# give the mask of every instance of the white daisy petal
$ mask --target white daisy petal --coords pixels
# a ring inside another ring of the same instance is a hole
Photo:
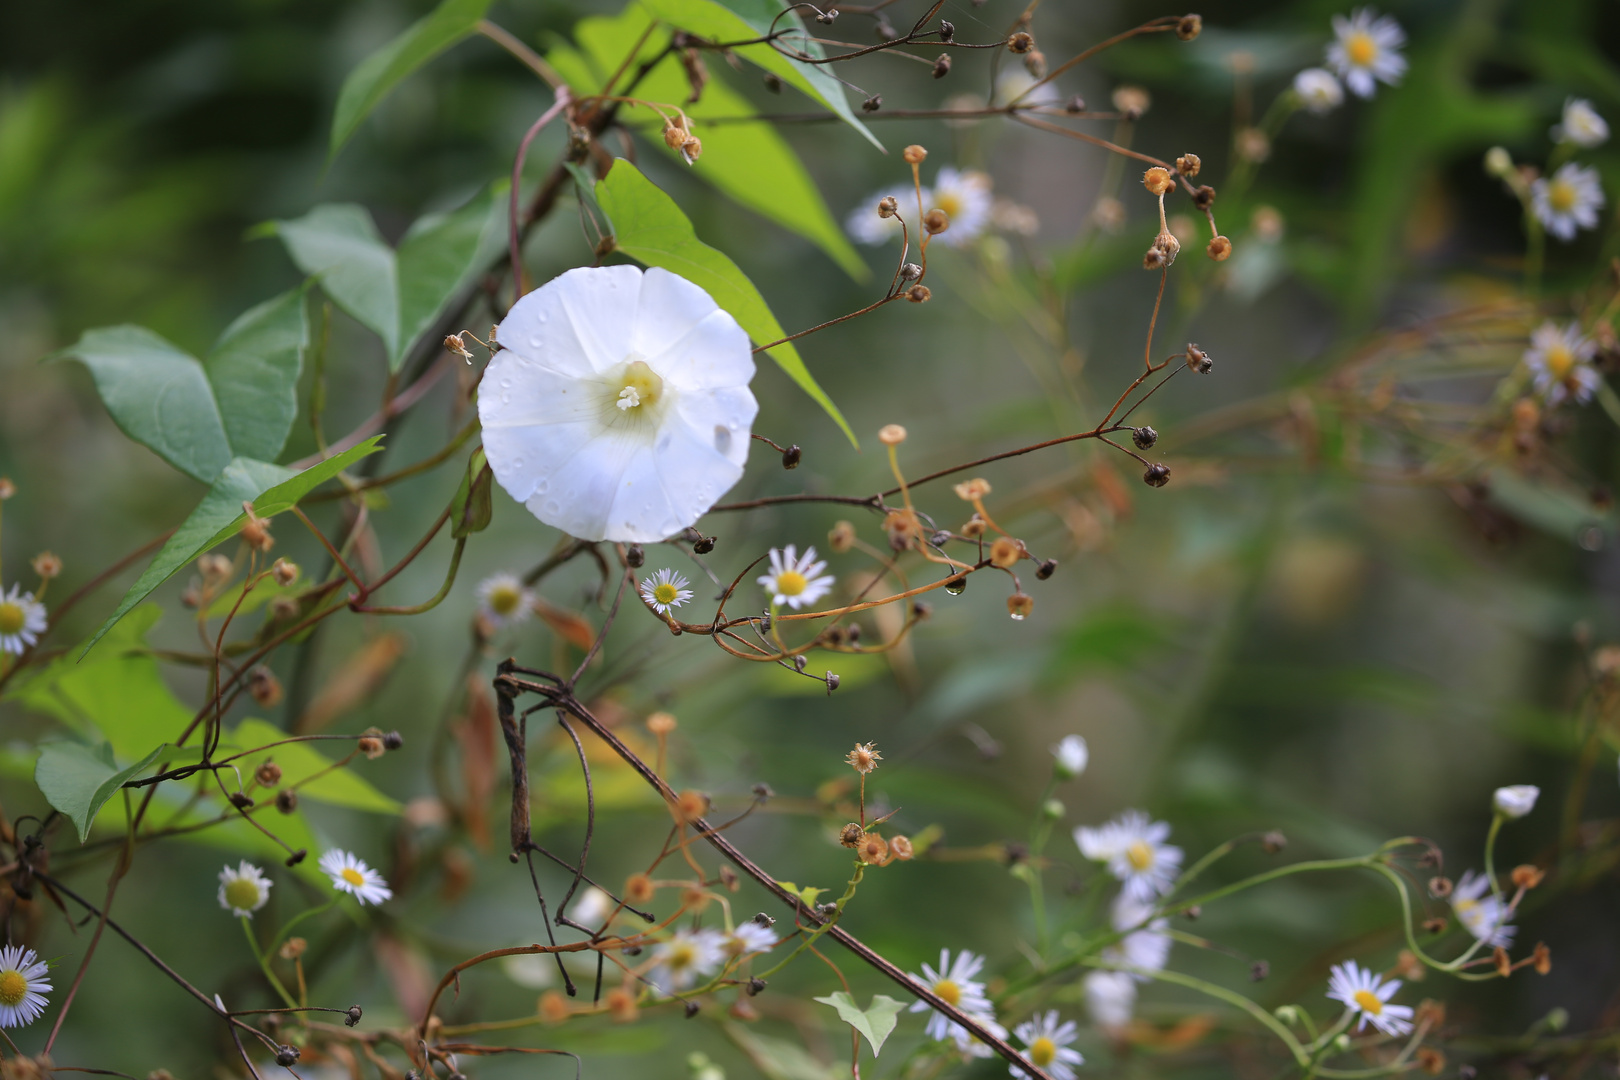
[[[1170,890],[1179,872],[1183,857],[1182,849],[1164,843],[1171,831],[1167,823],[1150,821],[1142,811],[1128,810],[1114,820],[1100,827],[1078,827],[1073,834],[1077,846],[1086,858],[1107,864],[1110,872],[1123,883],[1122,895],[1138,903],[1148,902]]]
[[[1565,242],[1573,241],[1578,230],[1596,228],[1599,220],[1598,211],[1606,202],[1597,169],[1570,162],[1560,167],[1550,178],[1542,177],[1533,181],[1531,187],[1532,210],[1547,232]]]
[[[34,950],[17,946],[0,947],[0,1028],[14,1028],[28,1025],[40,1016],[49,1002],[46,996],[53,988],[48,978],[48,966],[40,960]]]
[[[32,592],[23,592],[19,584],[13,584],[8,594],[0,589],[0,652],[20,655],[35,643],[48,627],[46,606],[36,600]]]
[[[1078,1026],[1074,1021],[1060,1022],[1058,1012],[1053,1010],[1035,1016],[1015,1028],[1013,1034],[1025,1046],[1025,1054],[1033,1064],[1043,1069],[1056,1080],[1075,1080],[1074,1067],[1083,1064],[1083,1056],[1070,1045],[1078,1038]],[[1016,1066],[1009,1066],[1012,1076],[1028,1076],[1025,1071]]]
[[[268,902],[270,890],[273,884],[258,867],[243,859],[235,870],[227,865],[219,875],[218,901],[221,907],[239,917],[250,917]]]
[[[1609,138],[1609,128],[1604,118],[1595,111],[1590,102],[1584,99],[1570,98],[1565,102],[1560,123],[1551,129],[1551,136],[1559,142],[1569,142],[1583,148],[1590,148],[1600,145]]]
[[[351,853],[337,848],[324,853],[319,862],[319,868],[330,876],[334,888],[354,895],[361,905],[377,905],[391,898],[393,894],[381,875]]]
[[[1405,42],[1405,34],[1397,22],[1389,16],[1377,16],[1371,8],[1358,9],[1349,19],[1334,15],[1332,22],[1336,40],[1327,47],[1326,60],[1356,96],[1371,98],[1378,82],[1394,85],[1399,83],[1407,68],[1407,60],[1398,52]]]
[[[1389,1004],[1389,1000],[1402,984],[1399,980],[1383,981],[1371,969],[1361,968],[1354,960],[1332,966],[1327,997],[1342,1002],[1357,1015],[1356,1031],[1370,1023],[1379,1031],[1392,1037],[1411,1033],[1413,1009],[1408,1006]]]

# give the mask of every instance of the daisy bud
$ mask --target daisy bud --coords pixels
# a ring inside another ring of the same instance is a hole
[[[1162,463],[1152,463],[1144,473],[1143,480],[1148,486],[1159,488],[1164,486],[1170,481],[1171,469]]]
[[[1509,977],[1513,969],[1510,956],[1506,949],[1497,946],[1492,952],[1492,959],[1497,975],[1502,978]]]
[[[400,749],[403,745],[403,736],[397,731],[390,731],[382,735],[382,741],[384,749],[391,751]]]
[[[1282,1005],[1273,1011],[1274,1016],[1286,1025],[1293,1026],[1299,1022],[1300,1014],[1298,1008],[1292,1005]]]
[[[1428,888],[1431,895],[1439,899],[1444,899],[1450,896],[1453,890],[1453,884],[1451,880],[1443,876],[1435,876],[1428,881]]]
[[[255,770],[254,777],[255,782],[262,787],[271,788],[278,786],[283,776],[281,768],[272,760],[266,760]]]
[[[1170,172],[1163,167],[1155,166],[1145,171],[1143,178],[1144,185],[1149,192],[1156,196],[1165,194],[1173,189],[1175,185]]]
[[[1504,148],[1500,146],[1494,146],[1486,152],[1483,163],[1486,174],[1501,179],[1506,179],[1513,171],[1513,163],[1510,153]]]
[[[1027,554],[1021,542],[1007,537],[999,537],[992,544],[989,557],[992,565],[1004,569],[1012,567]]]
[[[677,821],[687,825],[700,819],[710,806],[710,799],[705,793],[689,789],[679,793],[672,807],[672,811]]]
[[[903,152],[903,158],[906,163],[916,165],[925,160],[928,154],[927,150],[922,146],[918,144],[907,145]]]
[[[1229,239],[1223,235],[1218,235],[1209,242],[1206,248],[1206,253],[1211,260],[1219,262],[1225,261],[1231,255],[1232,245]]]
[[[1007,46],[1010,51],[1016,54],[1024,54],[1033,49],[1035,44],[1033,36],[1026,31],[1018,31],[1010,36],[1007,40]]]
[[[16,487],[13,481],[8,477],[0,476],[0,501],[10,500],[16,493]]]
[[[1007,606],[1010,617],[1016,621],[1022,621],[1031,613],[1033,606],[1033,598],[1026,594],[1019,592],[1008,597]]]
[[[1269,854],[1278,854],[1287,847],[1287,838],[1282,832],[1274,830],[1265,834],[1261,840],[1263,850]]]
[[[1201,169],[1201,158],[1195,154],[1190,153],[1177,157],[1175,164],[1177,172],[1190,179],[1196,177]]]
[[[1137,448],[1145,450],[1153,447],[1158,439],[1158,434],[1154,428],[1145,425],[1132,430],[1132,441]]]
[[[1176,36],[1183,41],[1190,41],[1198,37],[1202,29],[1202,23],[1201,16],[1197,14],[1189,14],[1182,17],[1179,21],[1176,28]]]
[[[928,301],[931,297],[931,290],[924,285],[918,284],[911,287],[906,294],[909,301],[915,303],[923,303]]]
[[[1532,785],[1515,785],[1496,789],[1493,798],[1493,803],[1496,813],[1508,819],[1517,819],[1529,814],[1534,807],[1539,795],[1539,788]]]
[[[933,68],[933,78],[940,79],[950,73],[952,61],[948,54],[941,54],[934,63]]]
[[[1132,121],[1139,119],[1150,108],[1151,98],[1145,89],[1133,86],[1120,86],[1112,93],[1112,101],[1116,110],[1122,114],[1125,119]]]
[[[686,1019],[692,1019],[699,1013],[701,1006],[696,1000],[687,1000],[684,1005],[684,1014]]]
[[[570,1011],[566,999],[558,992],[554,990],[548,990],[539,997],[537,1008],[538,1014],[542,1021],[549,1023],[557,1023],[567,1019]]]
[[[1533,952],[1532,965],[1536,973],[1544,976],[1550,973],[1551,968],[1550,949],[1543,942],[1538,942]]]
[[[43,580],[51,580],[60,575],[63,565],[61,559],[53,553],[46,551],[39,554],[33,559],[31,565],[35,573]]]
[[[717,542],[717,537],[713,536],[701,537],[694,543],[693,548],[694,553],[700,555],[707,554],[713,551]]]
[[[1188,369],[1198,374],[1207,374],[1212,371],[1213,361],[1204,351],[1194,344],[1189,343],[1186,352],[1186,362]]]
[[[1446,1064],[1446,1058],[1442,1051],[1426,1046],[1418,1048],[1414,1055],[1414,1059],[1421,1070],[1430,1075],[1437,1076],[1444,1072]]]
[[[863,100],[861,107],[864,111],[871,112],[877,111],[881,108],[882,102],[882,98],[881,94],[875,94]]]
[[[671,713],[660,711],[652,714],[646,719],[646,726],[650,733],[660,736],[666,736],[677,728],[677,720]]]
[[[298,580],[300,573],[298,566],[284,558],[278,558],[271,568],[272,575],[275,581],[284,588],[290,586]]]
[[[887,424],[878,433],[879,441],[888,446],[895,446],[904,442],[907,437],[907,431],[901,424]]]
[[[1058,566],[1057,560],[1048,558],[1042,561],[1038,567],[1036,573],[1037,580],[1045,580],[1050,579]]]
[[[655,888],[649,876],[644,873],[635,873],[628,878],[624,890],[624,896],[626,901],[643,905],[653,899]]]
[[[828,541],[829,548],[836,553],[844,553],[852,549],[857,539],[855,528],[852,523],[846,520],[839,520],[829,532]]]
[[[249,673],[248,686],[250,694],[259,706],[267,709],[279,704],[283,697],[283,688],[274,674],[267,667],[257,666]]]
[[[1546,872],[1533,865],[1525,864],[1514,868],[1511,875],[1511,879],[1515,888],[1528,890],[1537,887],[1543,880]]]
[[[283,1045],[278,1048],[275,1058],[277,1065],[284,1067],[290,1067],[298,1062],[301,1055],[299,1048],[289,1045]]]
[[[1044,818],[1053,821],[1061,820],[1066,815],[1066,808],[1062,802],[1054,798],[1051,798],[1042,803],[1041,813]]]
[[[886,196],[878,203],[878,213],[880,218],[886,219],[894,217],[898,211],[898,207],[897,200],[892,196]]]
[[[828,688],[828,693],[830,694],[839,688],[841,681],[840,677],[830,669],[825,672],[824,680]]]
[[[1351,1040],[1348,1034],[1341,1033],[1332,1040],[1332,1045],[1337,1053],[1344,1053],[1348,1052],[1351,1046]]]
[[[298,794],[293,788],[286,788],[277,792],[275,799],[275,804],[279,812],[289,815],[296,812],[298,804]]]

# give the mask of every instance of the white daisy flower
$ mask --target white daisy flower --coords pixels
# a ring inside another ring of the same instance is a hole
[[[1333,74],[1322,68],[1306,68],[1295,75],[1293,88],[1303,107],[1313,114],[1322,115],[1339,106],[1343,100],[1343,88]]]
[[[1388,1003],[1403,983],[1399,980],[1382,981],[1371,969],[1361,968],[1354,960],[1332,966],[1328,998],[1340,1001],[1360,1015],[1355,1030],[1361,1030],[1369,1022],[1379,1031],[1392,1036],[1406,1035],[1414,1028],[1410,1020],[1414,1011],[1411,1007]]]
[[[682,930],[675,932],[669,940],[658,945],[654,951],[655,964],[646,975],[647,981],[665,995],[687,988],[700,977],[709,975],[719,969],[726,959],[726,935],[714,929]]]
[[[574,904],[568,916],[575,922],[594,927],[602,923],[615,910],[616,904],[608,893],[596,886],[588,886]]]
[[[1105,1029],[1117,1029],[1125,1027],[1131,1021],[1137,991],[1135,981],[1124,972],[1093,970],[1082,980],[1088,1011],[1096,1025]]]
[[[1112,918],[1114,929],[1120,931],[1131,931],[1115,945],[1105,950],[1104,955],[1110,959],[1143,972],[1161,971],[1166,965],[1172,942],[1168,932],[1169,923],[1167,918],[1152,919],[1153,905],[1135,902],[1122,894],[1114,904]],[[1132,975],[1139,981],[1150,981],[1148,975]]]
[[[1053,1010],[1043,1014],[1038,1014],[1014,1029],[1014,1035],[1025,1045],[1025,1052],[1031,1063],[1041,1068],[1057,1080],[1075,1080],[1074,1066],[1083,1064],[1082,1054],[1070,1047],[1078,1036],[1078,1026],[1074,1021],[1060,1022],[1058,1012]],[[1023,1070],[1013,1065],[1009,1071],[1015,1076],[1029,1075]]]
[[[1578,404],[1584,403],[1595,394],[1601,383],[1601,376],[1591,362],[1596,350],[1595,342],[1581,334],[1578,324],[1572,323],[1561,329],[1553,322],[1546,322],[1532,333],[1531,346],[1523,358],[1532,375],[1535,388],[1553,406],[1571,398]],[[1532,786],[1499,789],[1495,798],[1496,809],[1514,818],[1528,812],[1538,793]],[[1519,814],[1508,809],[1523,804],[1527,798],[1529,802]]]
[[[962,1025],[953,1025],[952,1038],[960,1052],[967,1058],[989,1058],[995,1056],[996,1050]],[[1005,1041],[1008,1035],[1008,1030],[994,1018],[993,1013],[987,1011],[982,1013],[973,1012],[968,1014],[971,1018],[998,1038]]]
[[[502,629],[525,621],[532,613],[534,595],[516,575],[504,572],[492,575],[479,584],[477,591],[480,613],[497,629]]]
[[[53,988],[48,978],[48,966],[38,958],[34,950],[16,946],[0,947],[0,1028],[14,1028],[29,1025],[42,1014],[47,1004],[46,994]]]
[[[1407,61],[1398,51],[1405,42],[1405,33],[1391,16],[1377,16],[1371,8],[1361,8],[1348,19],[1334,15],[1332,22],[1337,40],[1326,49],[1327,62],[1345,82],[1351,91],[1361,98],[1372,98],[1378,81],[1391,85],[1397,85],[1407,68]]]
[[[798,556],[795,545],[790,544],[783,550],[773,549],[769,552],[771,572],[758,578],[758,582],[772,598],[773,605],[787,604],[795,609],[814,604],[829,592],[836,579],[831,575],[821,575],[828,564],[824,561],[817,561],[815,547],[808,547],[802,558]]]
[[[869,245],[883,245],[900,238],[903,230],[900,221],[893,217],[881,217],[877,208],[882,199],[893,197],[898,205],[900,215],[910,228],[913,243],[918,242],[920,228],[916,206],[917,196],[916,189],[911,185],[896,185],[875,193],[846,219],[846,230],[856,242]],[[925,187],[921,193],[924,206],[931,206],[932,192]]]
[[[1491,892],[1489,878],[1470,869],[1456,882],[1450,897],[1450,903],[1459,921],[1472,936],[1492,947],[1509,948],[1512,943],[1517,930],[1508,920],[1511,913],[1504,902]]]
[[[1109,871],[1124,884],[1123,895],[1135,901],[1146,902],[1169,891],[1178,873],[1183,857],[1182,849],[1164,843],[1171,831],[1167,823],[1150,821],[1146,814],[1137,810],[1128,810],[1111,822],[1096,828],[1082,826],[1073,831],[1076,844],[1086,858],[1107,863]]]
[[[1514,785],[1497,788],[1493,796],[1493,804],[1496,811],[1506,817],[1514,819],[1523,817],[1532,811],[1539,796],[1539,788],[1532,785]]]
[[[777,945],[777,937],[773,929],[750,920],[739,924],[726,940],[726,951],[733,956],[741,956],[769,951]]]
[[[743,475],[757,403],[748,386],[755,370],[748,334],[702,288],[666,270],[622,266],[571,269],[516,302],[496,331],[501,347],[484,372],[478,392],[484,448],[498,483],[544,522],[585,541],[654,542],[692,525]]]
[[[336,848],[323,854],[319,862],[320,869],[329,875],[335,889],[353,894],[361,905],[377,905],[389,899],[394,895],[381,875],[351,853]]]
[[[255,865],[243,860],[235,870],[227,866],[220,872],[218,898],[221,907],[239,917],[250,917],[267,903],[273,882]]]
[[[935,237],[935,242],[955,247],[966,245],[982,234],[991,223],[994,200],[991,192],[992,182],[988,174],[975,170],[958,170],[952,167],[941,168],[924,206],[942,209],[949,219],[948,229]]]
[[[959,951],[953,963],[948,949],[942,949],[938,969],[922,964],[923,975],[909,975],[915,982],[931,991],[943,1001],[971,1015],[992,1015],[993,1008],[985,992],[984,984],[973,979],[984,967],[984,958],[966,950]],[[943,1014],[936,1011],[928,1019],[925,1032],[930,1038],[941,1041],[956,1039],[959,1034],[969,1038],[967,1031]],[[914,1013],[932,1010],[932,1005],[919,999],[908,1010]]]
[[[1054,763],[1054,770],[1060,778],[1075,778],[1085,771],[1089,758],[1088,747],[1085,738],[1070,734],[1051,747]]]
[[[681,606],[693,597],[694,593],[688,586],[688,580],[680,574],[665,568],[659,570],[657,574],[644,579],[640,585],[640,596],[660,614],[667,613],[670,609]]]
[[[1583,148],[1592,148],[1608,140],[1609,130],[1607,123],[1595,110],[1587,99],[1570,98],[1565,101],[1560,124],[1554,126],[1550,132],[1553,140],[1561,142],[1567,141]]]
[[[1030,92],[1037,80],[1024,66],[1016,64],[1004,66],[996,78],[992,102],[996,106],[1004,106],[1016,101],[1022,106],[1052,106],[1062,104],[1061,94],[1054,81],[1045,83]]]
[[[39,635],[44,633],[47,628],[47,608],[35,599],[33,592],[22,592],[20,585],[14,583],[8,594],[0,590],[0,651],[19,655],[37,642]]]
[[[1570,162],[1560,167],[1551,178],[1537,178],[1531,185],[1532,209],[1548,233],[1566,242],[1573,240],[1578,229],[1594,229],[1598,223],[1598,211],[1604,204],[1605,200],[1597,170]]]

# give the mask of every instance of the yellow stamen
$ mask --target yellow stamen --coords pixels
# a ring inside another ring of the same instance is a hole
[[[0,634],[15,634],[21,631],[26,623],[26,612],[20,604],[13,602],[2,602],[0,606]]]
[[[1568,377],[1575,363],[1575,358],[1572,352],[1564,345],[1560,343],[1549,348],[1545,354],[1545,364],[1550,375],[1556,380],[1561,381]]]
[[[1570,211],[1576,206],[1577,196],[1574,186],[1566,181],[1554,179],[1548,186],[1547,193],[1549,207],[1555,212],[1566,213]]]
[[[941,979],[935,983],[933,988],[935,995],[950,1005],[955,1006],[959,1004],[962,996],[961,988],[954,981],[947,979]]]
[[[1127,860],[1134,869],[1140,872],[1145,870],[1152,866],[1154,861],[1154,854],[1150,845],[1141,839],[1130,844],[1126,851]]]
[[[361,872],[352,867],[345,867],[340,871],[340,875],[345,882],[353,886],[359,887],[365,884],[365,877]]]
[[[627,365],[621,378],[614,380],[612,391],[615,395],[614,404],[619,411],[626,413],[636,412],[656,403],[661,395],[663,384],[662,378],[644,361],[637,359]]]
[[[775,581],[776,587],[775,591],[784,596],[796,596],[802,594],[808,586],[808,581],[804,575],[795,570],[789,569],[783,571],[777,575]]]
[[[488,600],[490,608],[494,613],[503,616],[508,616],[514,613],[520,605],[522,596],[519,589],[510,585],[499,585],[491,590]]]
[[[9,969],[0,973],[0,1005],[14,1007],[22,1003],[28,991],[28,981],[18,970]]]
[[[687,943],[676,944],[663,961],[672,971],[686,968],[695,962],[695,951],[691,945]]]
[[[1374,1016],[1380,1015],[1384,1009],[1384,1003],[1368,990],[1363,989],[1356,991],[1353,995],[1354,1002],[1365,1012]]]
[[[1057,1048],[1054,1042],[1048,1038],[1044,1036],[1038,1038],[1029,1046],[1028,1055],[1032,1063],[1043,1068],[1049,1065],[1055,1060]]]
[[[652,591],[655,602],[665,605],[673,604],[678,597],[678,591],[672,583],[660,583]]]
[[[247,878],[237,878],[230,881],[225,888],[225,900],[233,909],[246,911],[255,907],[260,899],[260,889],[256,882]]]
[[[1351,64],[1358,67],[1369,67],[1377,58],[1380,48],[1370,35],[1364,32],[1356,32],[1351,35],[1345,43],[1346,54]]]

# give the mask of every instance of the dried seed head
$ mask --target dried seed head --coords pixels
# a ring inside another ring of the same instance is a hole
[[[1281,831],[1273,830],[1266,833],[1261,840],[1263,850],[1269,854],[1278,854],[1286,848],[1288,842],[1286,837]]]
[[[43,580],[51,580],[60,575],[63,565],[62,560],[52,552],[46,551],[35,556],[31,563],[34,572]]]
[[[700,555],[707,554],[713,551],[717,542],[717,536],[700,536],[693,546],[694,553]]]
[[[463,333],[453,333],[446,337],[443,344],[446,351],[461,357],[469,363],[473,361],[473,355],[467,348]]]
[[[983,535],[986,530],[987,526],[981,514],[975,513],[961,528],[962,535],[970,539],[975,539]]]
[[[1448,923],[1446,919],[1442,917],[1436,917],[1423,920],[1422,927],[1427,933],[1434,934],[1439,934],[1446,930]]]
[[[13,481],[8,477],[0,476],[0,501],[8,500],[16,494],[17,488]]]
[[[955,31],[954,24],[945,20],[941,20],[939,32],[941,42],[949,42],[954,39]]]
[[[933,78],[940,79],[946,76],[951,71],[951,57],[947,54],[941,54],[934,63],[933,70]]]
[[[839,834],[839,841],[842,846],[852,849],[858,847],[864,835],[864,831],[858,823],[849,822],[842,827]]]
[[[991,493],[992,488],[989,482],[982,478],[974,478],[954,485],[954,490],[958,497],[966,501],[972,502],[983,498]]]
[[[300,609],[299,601],[289,596],[278,596],[270,601],[269,608],[272,619],[276,621],[284,621],[292,618],[298,614]]]
[[[283,689],[278,679],[269,669],[263,666],[257,666],[249,673],[248,688],[251,696],[261,708],[271,708],[280,703],[283,697]]]
[[[827,686],[829,694],[838,689],[840,685],[841,681],[840,677],[830,669],[825,672],[824,681]]]
[[[948,214],[943,210],[937,207],[927,211],[923,217],[923,224],[926,231],[931,235],[936,235],[942,233],[948,229],[950,223]]]
[[[229,800],[236,808],[244,810],[250,808],[255,805],[255,801],[250,797],[243,793],[238,792],[230,794]]]
[[[677,726],[676,718],[671,714],[665,711],[658,711],[648,716],[646,722],[647,729],[655,735],[664,736],[675,730]]]
[[[846,553],[854,547],[857,537],[856,530],[853,524],[846,520],[839,520],[829,532],[828,537],[829,548],[836,553]]]
[[[1532,965],[1536,973],[1544,976],[1550,973],[1551,967],[1550,950],[1545,943],[1538,942],[1533,952]]]
[[[277,792],[275,799],[275,804],[279,812],[289,815],[297,811],[298,803],[298,794],[293,788],[286,788]]]
[[[1225,261],[1230,255],[1232,250],[1232,243],[1225,235],[1216,235],[1209,243],[1206,248],[1206,253],[1211,260],[1219,262]]]
[[[634,995],[627,989],[623,987],[618,987],[609,991],[606,996],[607,1007],[610,1014],[617,1023],[628,1023],[635,1020],[638,1012]]]
[[[1135,121],[1147,112],[1151,104],[1151,97],[1145,89],[1129,85],[1116,88],[1112,95],[1112,102],[1116,110],[1123,115],[1125,119]]]
[[[1197,14],[1189,14],[1182,17],[1179,21],[1176,28],[1176,36],[1183,41],[1190,41],[1198,37],[1201,32],[1202,26],[1201,16]]]
[[[276,582],[283,587],[289,587],[297,581],[300,575],[300,567],[284,558],[278,558],[271,568],[271,573]]]
[[[375,736],[368,735],[360,738],[357,743],[357,748],[368,760],[374,760],[384,755],[385,749],[382,740]]]
[[[667,147],[673,150],[681,150],[690,135],[684,125],[684,120],[667,123],[662,134]]]
[[[916,165],[924,161],[928,154],[928,150],[919,144],[907,145],[903,152],[903,158],[906,163]]]
[[[1034,48],[1035,41],[1032,35],[1026,31],[1018,31],[1009,36],[1007,40],[1007,46],[1010,51],[1016,54],[1025,54]]]
[[[651,878],[646,873],[637,873],[631,875],[626,881],[624,889],[624,897],[627,902],[638,904],[646,904],[652,900],[656,890]]]
[[[1036,572],[1036,576],[1038,580],[1046,580],[1051,578],[1059,564],[1057,560],[1048,558],[1040,563]]]
[[[247,520],[241,528],[239,534],[243,541],[259,552],[268,552],[274,545],[274,540],[270,533],[270,520],[257,516],[250,501],[244,501],[242,505]]]
[[[1047,72],[1047,66],[1045,54],[1040,49],[1032,49],[1023,57],[1023,64],[1027,72],[1036,79],[1044,78]]]
[[[932,613],[932,605],[924,601],[915,601],[912,606],[912,613],[915,620],[920,621],[928,619]]]
[[[881,107],[882,103],[882,98],[881,94],[875,94],[863,100],[861,108],[865,111],[870,112],[878,111]]]
[[[1168,264],[1163,252],[1157,244],[1147,250],[1143,258],[1143,268],[1147,270],[1157,270],[1164,269]]]
[[[1171,473],[1170,468],[1162,463],[1153,463],[1146,470],[1143,477],[1144,482],[1149,486],[1157,488],[1165,486],[1169,481]]]
[[[1174,188],[1175,182],[1169,170],[1159,166],[1154,166],[1145,171],[1143,175],[1143,184],[1150,193],[1156,196],[1165,194]]]
[[[351,1028],[357,1026],[363,1016],[363,1011],[360,1006],[355,1005],[346,1010],[344,1024]]]
[[[628,567],[633,569],[643,567],[645,560],[645,552],[641,545],[632,543],[626,546],[625,553],[625,562]]]
[[[1513,969],[1511,958],[1507,950],[1501,947],[1493,948],[1492,959],[1496,971],[1499,977],[1506,978],[1510,976]]]
[[[878,202],[878,214],[880,218],[887,219],[895,216],[898,211],[898,207],[897,200],[892,196],[886,196]]]
[[[756,977],[750,979],[746,986],[746,991],[749,996],[756,996],[767,988],[769,981]]]
[[[931,297],[931,290],[926,286],[919,284],[912,286],[906,293],[908,301],[915,303],[926,303]]]
[[[879,430],[878,437],[883,444],[890,446],[895,446],[905,441],[908,432],[902,425],[890,423]]]
[[[1188,369],[1198,374],[1207,374],[1212,371],[1213,361],[1208,355],[1195,344],[1189,343],[1186,352],[1186,364]]]
[[[206,583],[212,585],[224,581],[232,575],[233,567],[232,561],[219,553],[211,553],[201,556],[197,561],[198,569]]]
[[[908,861],[912,859],[914,854],[913,844],[909,838],[903,835],[898,835],[888,842],[893,858],[903,861]]]
[[[681,148],[682,157],[688,165],[694,165],[701,155],[702,151],[702,145],[701,140],[694,136],[688,136]]]
[[[854,770],[863,775],[868,774],[874,770],[882,757],[875,747],[875,743],[858,744],[846,756],[845,760]]]
[[[992,565],[1004,569],[1012,567],[1027,553],[1021,541],[1006,537],[998,537],[992,544],[989,557]]]
[[[699,791],[689,789],[680,792],[672,806],[672,812],[678,821],[684,824],[689,824],[697,821],[708,811],[710,804],[709,796]]]
[[[562,994],[555,990],[548,990],[539,997],[537,1011],[541,1020],[547,1023],[558,1023],[568,1018],[570,1010],[567,1001]]]
[[[400,749],[403,745],[403,736],[397,731],[390,731],[382,735],[383,748],[390,751]]]
[[[1427,976],[1427,968],[1410,949],[1402,949],[1398,954],[1394,970],[1403,979],[1409,981],[1422,981]]]
[[[1431,895],[1439,899],[1444,899],[1450,896],[1453,890],[1453,883],[1449,878],[1442,876],[1435,876],[1428,881],[1428,888]]]
[[[891,859],[889,845],[882,836],[875,832],[867,832],[861,839],[857,847],[858,856],[862,862],[868,865],[879,866],[887,864]]]
[[[1182,175],[1190,179],[1196,177],[1201,169],[1201,158],[1192,152],[1178,157],[1175,162],[1176,170]]]
[[[262,787],[271,788],[278,786],[283,776],[281,768],[272,760],[267,760],[258,766],[254,773],[254,781]]]
[[[1526,864],[1514,868],[1511,875],[1511,879],[1515,888],[1528,890],[1537,887],[1543,880],[1546,872],[1534,865]]]
[[[1136,448],[1145,450],[1152,448],[1156,443],[1159,436],[1154,428],[1146,425],[1133,429],[1132,440]]]
[[[1016,621],[1022,621],[1032,612],[1033,604],[1033,598],[1026,594],[1019,592],[1008,597],[1007,606],[1010,617]]]
[[[915,263],[908,262],[902,265],[900,275],[902,280],[907,281],[915,281],[921,277],[923,272],[921,266]]]
[[[1428,1075],[1437,1076],[1445,1072],[1446,1058],[1443,1052],[1431,1047],[1424,1046],[1418,1048],[1413,1056],[1419,1068]]]
[[[803,451],[797,444],[793,444],[782,452],[782,462],[784,469],[789,470],[797,468],[801,464]]]
[[[1265,162],[1271,154],[1271,141],[1263,131],[1251,127],[1238,131],[1235,142],[1237,154],[1242,159],[1255,163]]]

